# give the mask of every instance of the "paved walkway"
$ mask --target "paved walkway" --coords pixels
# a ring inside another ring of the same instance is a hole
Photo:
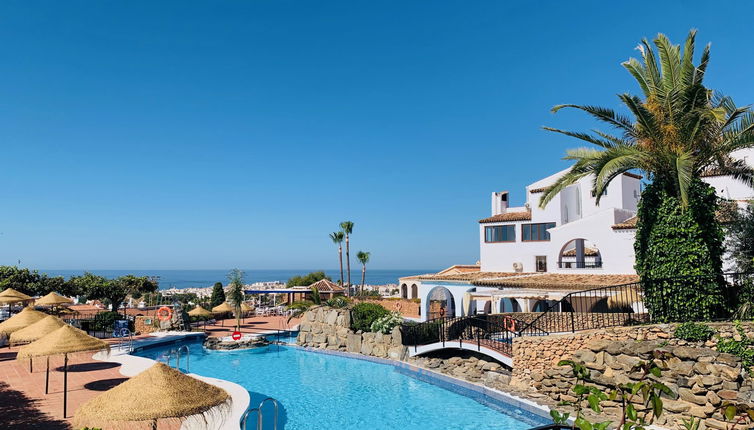
[[[52,430],[63,429],[71,429],[71,417],[77,408],[86,401],[128,379],[120,373],[120,364],[93,360],[92,353],[83,353],[69,354],[68,391],[67,417],[63,418],[63,356],[54,356],[50,358],[50,393],[45,395],[46,358],[35,358],[33,364],[33,372],[29,373],[29,360],[17,361],[16,356],[19,347],[1,347],[0,352],[0,415],[3,429],[17,430],[38,429]],[[240,332],[245,333],[256,333],[273,330],[286,330],[299,324],[294,320],[287,324],[287,317],[257,317],[244,320]],[[206,326],[207,333],[214,336],[227,336],[234,330],[235,320],[226,320],[216,324]],[[157,427],[161,430],[176,429],[181,425],[175,420],[160,420]],[[128,430],[146,429],[151,427],[146,422],[143,427],[139,425],[129,425]],[[139,335],[136,339],[150,337]],[[112,344],[119,340],[107,340]]]

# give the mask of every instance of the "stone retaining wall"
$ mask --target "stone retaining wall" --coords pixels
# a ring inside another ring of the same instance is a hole
[[[407,356],[407,348],[402,343],[400,331],[397,327],[389,334],[366,332],[359,331],[355,332],[350,329],[351,318],[350,309],[337,309],[324,306],[312,308],[304,313],[299,327],[300,331],[297,340],[298,345],[309,347],[358,353],[363,355],[402,360]]]
[[[654,359],[663,371],[660,380],[678,395],[677,399],[668,398],[664,400],[665,413],[654,422],[660,426],[679,427],[683,418],[695,417],[703,420],[706,428],[725,429],[726,424],[719,409],[725,400],[754,406],[752,400],[754,387],[748,373],[743,369],[739,358],[729,354],[724,354],[704,346],[670,346],[664,341],[637,341],[633,340],[620,342],[605,339],[591,342],[588,348],[572,353],[572,359],[585,365],[591,372],[590,383],[608,393],[616,384],[625,384],[639,380],[641,373],[632,371],[633,366],[641,361],[646,362]],[[556,401],[576,401],[571,389],[576,381],[569,366],[560,366],[532,374],[532,387]],[[621,413],[620,404],[608,401],[603,403],[604,408],[599,420],[618,418]],[[664,354],[663,360],[655,359],[655,353]],[[637,396],[637,408],[641,403],[641,396]]]
[[[666,340],[671,346],[683,346],[689,343],[672,337],[677,324],[664,324],[662,325],[649,325],[612,328],[557,335],[543,336],[528,336],[515,338],[513,342],[513,357],[514,367],[512,383],[519,386],[526,386],[530,381],[532,373],[555,367],[560,360],[571,358],[573,352],[586,348],[591,342],[600,340],[621,341],[632,340],[636,341],[653,340]],[[719,336],[724,338],[737,337],[738,335],[733,325],[729,323],[709,323],[717,331]],[[754,337],[754,323],[743,323],[747,336]],[[714,337],[703,346],[715,348],[717,342]]]

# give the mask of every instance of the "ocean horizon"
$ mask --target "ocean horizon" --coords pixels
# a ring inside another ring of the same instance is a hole
[[[229,270],[214,269],[208,270],[143,270],[139,269],[129,270],[72,270],[39,270],[40,273],[45,273],[50,276],[61,276],[68,278],[88,272],[108,278],[114,278],[129,274],[140,276],[153,276],[158,278],[160,290],[175,288],[210,287],[216,282],[227,283],[227,275]],[[323,270],[334,282],[340,279],[339,269],[281,269],[245,270],[245,282],[249,284],[257,282],[269,282],[276,281],[285,282],[293,276],[302,275],[315,271]],[[375,285],[396,284],[399,277],[436,272],[440,269],[403,269],[399,270],[389,269],[367,269],[366,276],[366,284]],[[356,284],[361,282],[361,268],[352,267],[351,274],[351,282]]]

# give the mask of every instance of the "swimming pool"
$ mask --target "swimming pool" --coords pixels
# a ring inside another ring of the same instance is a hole
[[[186,344],[190,351],[190,371],[201,375],[223,379],[242,385],[251,394],[251,407],[255,407],[265,398],[272,397],[278,400],[280,406],[278,428],[290,430],[360,429],[383,430],[417,427],[423,430],[444,429],[450,430],[493,429],[522,430],[547,423],[546,419],[507,405],[488,407],[470,398],[412,377],[394,366],[367,361],[306,351],[298,348],[278,345],[243,351],[206,351],[198,339],[170,345],[153,347],[136,352],[137,355],[165,362],[168,352]],[[265,429],[272,429],[272,405],[268,403],[264,408]]]

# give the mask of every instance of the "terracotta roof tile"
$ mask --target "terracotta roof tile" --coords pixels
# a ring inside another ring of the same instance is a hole
[[[615,224],[611,228],[615,230],[636,229],[638,218],[637,216],[634,216],[630,218],[621,223]]]
[[[529,191],[531,194],[540,193],[544,192],[547,188],[548,187],[540,187],[538,188],[534,188],[529,190]]]
[[[532,219],[530,211],[525,211],[521,212],[509,212],[492,216],[484,219],[479,220],[479,223],[492,223],[496,222],[517,221],[527,221]]]
[[[543,273],[530,276],[525,276],[510,278],[487,279],[472,281],[472,285],[487,286],[492,286],[516,288],[541,288],[573,290],[577,291],[592,288],[638,282],[639,277],[635,275],[581,274]]]
[[[448,281],[472,281],[484,279],[496,279],[513,276],[519,276],[524,275],[524,273],[512,272],[472,272],[468,273],[462,273],[442,275],[438,274],[420,276],[419,279],[425,280]]]
[[[309,288],[317,288],[321,292],[342,292],[346,290],[337,284],[331,281],[326,279],[322,279],[310,285],[309,284]]]

